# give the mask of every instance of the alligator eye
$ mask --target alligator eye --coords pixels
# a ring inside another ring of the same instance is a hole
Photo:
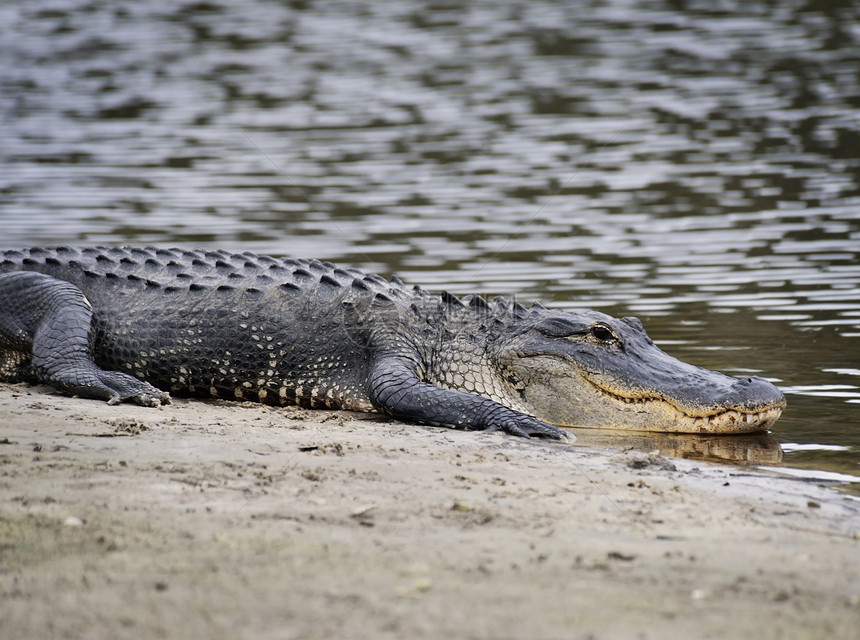
[[[601,342],[611,342],[618,339],[617,338],[610,328],[601,324],[595,324],[590,329],[590,335],[597,340]]]

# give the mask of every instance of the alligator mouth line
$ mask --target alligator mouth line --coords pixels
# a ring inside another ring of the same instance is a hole
[[[588,381],[600,391],[613,399],[628,405],[640,406],[656,405],[662,407],[655,415],[655,423],[666,421],[670,423],[664,428],[656,428],[653,430],[682,433],[747,433],[768,430],[782,414],[782,407],[775,406],[757,411],[744,411],[737,409],[727,409],[707,415],[697,416],[689,414],[664,398],[650,397],[632,398],[619,395],[593,382]]]

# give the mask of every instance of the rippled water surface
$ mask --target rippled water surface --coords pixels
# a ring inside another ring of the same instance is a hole
[[[138,243],[233,248],[328,259],[457,292],[501,293],[566,307],[594,307],[618,315],[639,315],[656,341],[679,358],[739,375],[757,373],[778,382],[790,405],[774,429],[770,462],[860,476],[860,10],[849,2],[469,2],[200,1],[163,3],[96,0],[32,0],[0,5],[0,232],[4,246],[58,243]],[[735,446],[723,441],[686,444],[698,453]]]

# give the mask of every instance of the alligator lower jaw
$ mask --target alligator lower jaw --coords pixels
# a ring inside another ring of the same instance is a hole
[[[668,403],[658,400],[625,403],[627,411],[623,411],[602,424],[588,425],[594,427],[619,430],[687,434],[745,434],[765,431],[773,425],[782,413],[782,407],[774,407],[757,412],[744,412],[736,410],[727,410],[707,416],[691,416]],[[631,404],[636,407],[631,415]]]
[[[684,415],[678,426],[690,425],[685,429],[679,428],[676,432],[691,433],[713,433],[738,434],[768,430],[782,414],[782,408],[774,407],[757,412],[742,412],[735,410],[730,410],[709,416],[695,417]]]
[[[613,398],[617,412],[602,425],[595,424],[590,426],[614,429],[652,432],[702,434],[745,434],[765,431],[771,427],[781,415],[783,407],[778,405],[769,407],[758,411],[743,411],[736,409],[717,410],[707,415],[692,415],[666,400],[655,398],[631,398],[621,397],[601,389],[605,395]]]
[[[610,428],[669,433],[714,434],[743,434],[767,431],[781,416],[784,405],[774,405],[756,412],[731,409],[716,410],[709,415],[692,415],[670,402],[663,399],[646,397],[634,398],[620,396],[598,385],[600,391],[617,402],[620,409],[618,422]]]

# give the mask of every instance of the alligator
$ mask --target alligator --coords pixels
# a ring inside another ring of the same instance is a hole
[[[0,381],[45,383],[77,397],[155,406],[170,403],[170,394],[257,401],[267,404],[380,412],[404,421],[470,430],[498,430],[520,436],[565,437],[570,433],[558,427],[611,428],[642,431],[717,433],[740,433],[768,430],[786,406],[779,389],[761,377],[736,378],[681,362],[656,347],[637,318],[615,318],[593,310],[553,311],[537,303],[528,308],[507,299],[430,293],[423,288],[317,260],[281,259],[245,252],[147,247],[58,247],[0,251]]]

